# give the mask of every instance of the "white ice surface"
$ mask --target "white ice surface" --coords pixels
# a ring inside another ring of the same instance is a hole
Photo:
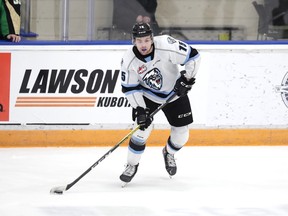
[[[65,186],[73,181],[111,148],[7,148],[0,149],[0,216],[125,216],[243,216],[288,216],[288,146],[282,147],[185,147],[176,155],[178,168],[177,174],[171,180],[166,173],[160,147],[148,147],[142,157],[137,174],[131,183],[122,189],[119,177],[123,170],[126,161],[127,147],[120,147],[116,150],[77,183],[62,195],[50,195],[49,190],[56,186]]]

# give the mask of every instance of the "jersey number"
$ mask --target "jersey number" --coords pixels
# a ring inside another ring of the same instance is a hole
[[[179,50],[181,51],[182,50],[186,52],[187,51],[187,47],[186,49],[187,45],[186,44],[180,41],[179,42]]]
[[[121,78],[123,82],[126,80],[126,74],[123,70],[121,73]]]

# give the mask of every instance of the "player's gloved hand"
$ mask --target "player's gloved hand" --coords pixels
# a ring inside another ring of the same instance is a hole
[[[185,96],[188,92],[189,91],[191,90],[192,86],[195,82],[195,78],[192,78],[188,80],[187,79],[182,73],[181,76],[176,82],[174,88],[174,90],[179,97]]]
[[[144,130],[143,131],[148,128],[151,124],[153,120],[153,117],[149,117],[149,109],[146,108],[145,110],[143,107],[142,107],[137,106],[139,107],[136,108],[136,116],[137,124],[140,125],[140,130]]]

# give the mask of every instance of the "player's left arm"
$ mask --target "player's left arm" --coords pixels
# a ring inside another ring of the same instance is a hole
[[[185,72],[186,70],[185,77],[188,79],[194,78],[196,75],[198,71],[200,63],[200,55],[197,49],[196,49],[184,42],[176,39],[172,38],[173,43],[171,44],[170,45],[171,52],[170,53],[171,62],[175,64],[179,64],[185,67]]]
[[[192,86],[195,82],[195,77],[198,71],[200,63],[200,55],[197,50],[193,48],[189,45],[183,42],[178,40],[174,48],[176,48],[175,57],[174,59],[176,63],[180,64],[185,67],[185,71],[181,71],[181,75],[179,79],[175,82],[174,90],[177,94],[180,97],[185,95],[191,90]],[[177,47],[177,43],[179,44],[179,47]]]
[[[185,69],[186,72],[184,76],[188,79],[195,78],[196,75],[199,69],[200,63],[201,58],[200,55],[197,50],[189,46],[191,50],[190,54],[189,52],[188,60],[184,63]]]

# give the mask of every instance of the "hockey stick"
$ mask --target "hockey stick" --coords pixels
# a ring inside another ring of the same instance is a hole
[[[141,127],[139,125],[132,130],[124,137],[113,147],[107,152],[98,160],[84,172],[77,178],[72,182],[71,183],[64,186],[53,187],[50,191],[51,194],[63,194],[63,192],[68,190],[72,187],[81,179],[87,174],[101,162],[108,156],[116,149],[126,140]],[[150,114],[150,117],[152,117],[157,113],[171,101],[176,95],[176,93],[173,93],[167,100],[167,101],[158,107],[155,111]]]

